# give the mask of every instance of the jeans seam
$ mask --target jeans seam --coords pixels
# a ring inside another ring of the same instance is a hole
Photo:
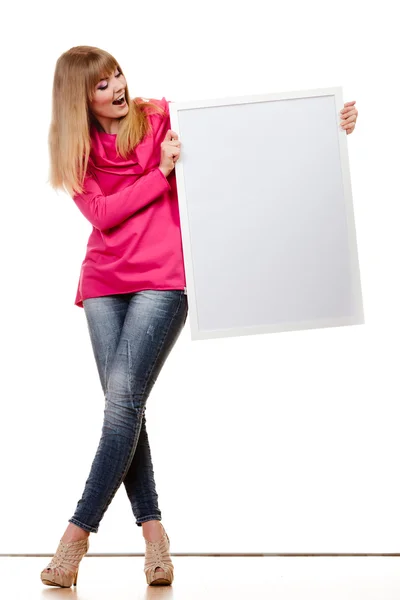
[[[73,517],[72,516],[69,520],[69,522],[70,522],[86,530],[86,531],[90,531],[92,533],[97,533],[98,531],[98,527],[90,526],[84,523]]]
[[[159,517],[159,515],[155,514],[151,514],[153,515],[150,515],[137,519],[136,520],[137,523],[142,523],[148,520],[160,520]]]

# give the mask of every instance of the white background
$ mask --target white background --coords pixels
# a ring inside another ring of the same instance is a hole
[[[356,100],[359,116],[355,132],[347,138],[366,325],[190,342],[189,327],[184,328],[148,400],[146,414],[163,522],[171,540],[171,552],[400,552],[399,419],[399,196],[398,27],[393,12],[396,3],[323,2],[194,2],[178,0],[172,2],[69,2],[63,6],[44,2],[9,4],[2,11],[1,158],[1,266],[2,270],[1,319],[2,357],[0,435],[1,478],[0,513],[0,553],[53,553],[80,498],[100,436],[104,402],[83,311],[74,305],[79,273],[91,227],[70,198],[49,188],[47,139],[51,113],[51,93],[55,63],[60,54],[74,45],[94,45],[108,50],[122,65],[132,94],[178,101],[343,85],[344,101]],[[98,534],[91,534],[91,552],[144,552],[141,530],[136,525],[122,485],[101,522]],[[238,139],[238,157],[246,152]]]

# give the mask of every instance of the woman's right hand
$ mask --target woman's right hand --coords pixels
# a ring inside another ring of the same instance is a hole
[[[180,153],[180,146],[181,144],[176,133],[169,129],[164,140],[161,144],[161,159],[159,167],[166,177],[171,173],[175,166],[176,161],[179,159]]]

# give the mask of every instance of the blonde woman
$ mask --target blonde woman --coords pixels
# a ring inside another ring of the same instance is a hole
[[[180,155],[180,143],[176,134],[170,128],[169,108],[167,99],[149,101],[138,97],[131,100],[122,67],[109,53],[96,47],[76,46],[62,54],[57,62],[54,76],[52,121],[49,136],[50,164],[50,183],[54,189],[64,189],[70,194],[80,211],[93,227],[80,273],[75,304],[84,309],[95,359],[105,397],[104,421],[101,438],[81,497],[50,563],[41,573],[42,583],[64,587],[76,585],[80,561],[89,549],[89,533],[97,533],[100,522],[120,485],[124,484],[137,525],[141,527],[146,544],[144,571],[148,585],[170,585],[173,580],[173,566],[169,551],[169,538],[162,525],[145,419],[146,401],[164,363],[186,322],[188,309],[174,166]],[[358,113],[352,101],[343,106],[341,126],[349,133],[353,132]]]
[[[173,566],[169,551],[169,538],[161,522],[145,416],[146,401],[161,369],[185,324],[188,310],[174,166],[180,155],[178,136],[170,130],[169,107],[165,98],[151,102],[141,98],[131,99],[121,66],[109,53],[96,47],[77,46],[62,54],[56,64],[53,86],[52,118],[49,135],[50,167],[50,183],[54,189],[66,189],[82,214],[93,225],[80,273],[75,304],[84,309],[95,359],[105,397],[104,421],[101,438],[81,497],[50,563],[40,574],[43,584],[69,587],[77,582],[79,563],[88,550],[90,533],[97,533],[101,519],[119,487],[123,482],[137,524],[142,530],[146,545],[144,569],[148,585],[170,585],[173,580]]]

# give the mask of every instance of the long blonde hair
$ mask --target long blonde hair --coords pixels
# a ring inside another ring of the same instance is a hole
[[[91,146],[90,127],[94,119],[88,104],[93,98],[96,86],[101,79],[110,76],[117,68],[122,72],[119,64],[111,54],[99,48],[90,46],[76,46],[63,53],[57,60],[54,76],[52,96],[52,115],[48,138],[50,164],[48,181],[55,190],[62,189],[66,191],[72,196],[83,191],[83,182],[86,174]],[[165,116],[165,112],[160,106],[136,96],[131,102],[127,85],[125,95],[129,110],[126,116],[121,118],[116,139],[117,153],[125,159],[149,131],[151,126],[147,117],[148,107]]]

